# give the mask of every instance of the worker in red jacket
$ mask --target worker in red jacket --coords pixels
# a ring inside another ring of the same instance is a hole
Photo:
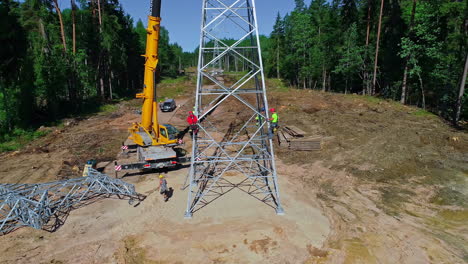
[[[190,133],[193,139],[193,135],[197,133],[198,131],[198,118],[194,115],[193,111],[190,111],[189,114],[188,118],[187,116],[187,121],[189,125],[190,131]]]

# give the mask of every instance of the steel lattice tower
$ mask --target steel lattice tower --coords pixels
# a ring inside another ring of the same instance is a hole
[[[237,188],[275,209],[277,214],[284,214],[281,206],[272,137],[269,132],[270,128],[266,91],[256,15],[255,0],[203,0],[197,87],[196,93],[195,112],[199,119],[199,131],[193,138],[191,166],[187,179],[189,188],[186,218],[191,218],[193,213],[232,190]],[[230,69],[238,71],[231,74]],[[223,68],[219,72],[218,67]]]

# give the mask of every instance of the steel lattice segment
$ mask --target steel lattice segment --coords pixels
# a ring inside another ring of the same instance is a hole
[[[237,188],[274,208],[278,214],[282,214],[273,146],[269,117],[265,83],[254,0],[203,0],[202,18],[195,111],[200,121],[198,133],[193,137],[191,168],[187,180],[189,189],[186,215],[189,219],[193,213],[232,190]]]
[[[4,184],[0,185],[0,235],[4,235],[21,227],[28,226],[37,229],[55,230],[63,223],[62,219],[66,217],[70,211],[92,201],[98,197],[115,195],[120,198],[127,197],[130,202],[136,199],[141,201],[144,197],[136,192],[134,186],[119,179],[112,178],[93,169],[89,169],[88,176],[80,178],[41,184]],[[58,221],[50,221],[53,217]]]

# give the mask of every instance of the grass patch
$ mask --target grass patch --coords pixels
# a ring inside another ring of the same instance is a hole
[[[173,99],[185,93],[187,89],[187,87],[183,86],[177,86],[175,87],[171,87],[167,89],[161,89],[159,93],[158,100],[160,102],[166,101],[164,100],[166,99]]]
[[[415,193],[398,187],[392,186],[386,186],[388,187],[383,187],[378,190],[381,192],[381,200],[382,204],[381,209],[387,214],[393,216],[398,216],[402,212],[404,212],[404,207],[403,209],[402,204],[408,201],[410,196],[416,195]]]
[[[321,184],[320,185],[321,194],[322,192],[325,195],[332,196],[334,197],[339,196],[338,195],[334,187],[333,186],[332,181],[327,181]]]
[[[179,76],[181,77],[173,78],[169,78],[161,80],[160,84],[178,84],[183,83],[190,80],[188,76]]]
[[[53,129],[28,130],[21,129],[17,128],[11,132],[0,136],[0,153],[4,152],[13,151],[20,149],[29,143],[50,133]],[[100,114],[108,114],[116,111],[120,107],[116,104],[106,104],[98,106],[96,111]],[[64,128],[65,124],[61,121],[57,121],[57,122],[47,125],[51,125],[55,126],[59,129]],[[91,114],[91,112],[87,114]]]
[[[157,88],[157,93],[158,101],[163,101],[166,99],[172,98],[172,99],[187,93],[195,91],[195,83],[194,79],[187,76],[183,76],[173,79],[163,79]]]
[[[374,96],[364,95],[350,94],[346,94],[348,95],[343,95],[348,98],[362,100],[366,102],[366,103],[373,104],[378,104],[386,100]]]
[[[286,92],[290,90],[290,88],[286,85],[282,79],[266,79],[266,84],[267,88],[276,90],[277,91],[282,92]]]
[[[383,101],[386,101],[384,100],[373,96],[363,95],[360,97],[366,101],[366,102],[374,104],[377,104]]]
[[[118,105],[112,104],[105,104],[100,106],[98,111],[103,114],[106,114],[114,112],[118,109]]]
[[[417,110],[413,112],[412,111],[412,115],[420,117],[434,117],[436,116],[432,113],[423,109],[419,109]]]
[[[468,208],[468,199],[467,195],[466,195],[452,187],[445,186],[445,187],[440,188],[435,195],[431,198],[430,202],[435,204],[442,205],[451,205],[460,206],[466,208]]]
[[[51,132],[49,130],[31,131],[20,129],[14,129],[11,133],[7,134],[0,138],[0,152],[15,151],[21,148],[25,145],[34,140],[44,136]]]
[[[438,216],[446,221],[451,222],[465,223],[468,222],[468,210],[444,210],[440,212],[439,212]]]

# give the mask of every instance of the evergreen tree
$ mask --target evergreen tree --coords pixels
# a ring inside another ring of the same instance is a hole
[[[339,73],[343,75],[345,79],[345,95],[349,90],[349,84],[352,84],[353,78],[359,74],[362,68],[364,63],[363,54],[363,48],[358,45],[358,37],[357,26],[354,22],[350,27],[345,33],[344,40],[344,45],[341,50],[341,58],[339,62],[334,71],[335,73]]]
[[[271,56],[265,56],[268,61],[267,65],[269,66],[266,70],[269,76],[275,76],[277,79],[281,78],[281,72],[280,70],[282,66],[282,52],[284,40],[284,23],[279,13],[278,13],[274,27],[270,37],[272,41],[271,46]]]
[[[342,0],[342,7],[341,15],[343,23],[344,28],[347,30],[348,27],[354,23],[358,23],[358,11],[357,7],[356,0]]]
[[[304,2],[304,0],[295,0],[295,11],[299,12],[303,12],[305,10],[306,6]]]

